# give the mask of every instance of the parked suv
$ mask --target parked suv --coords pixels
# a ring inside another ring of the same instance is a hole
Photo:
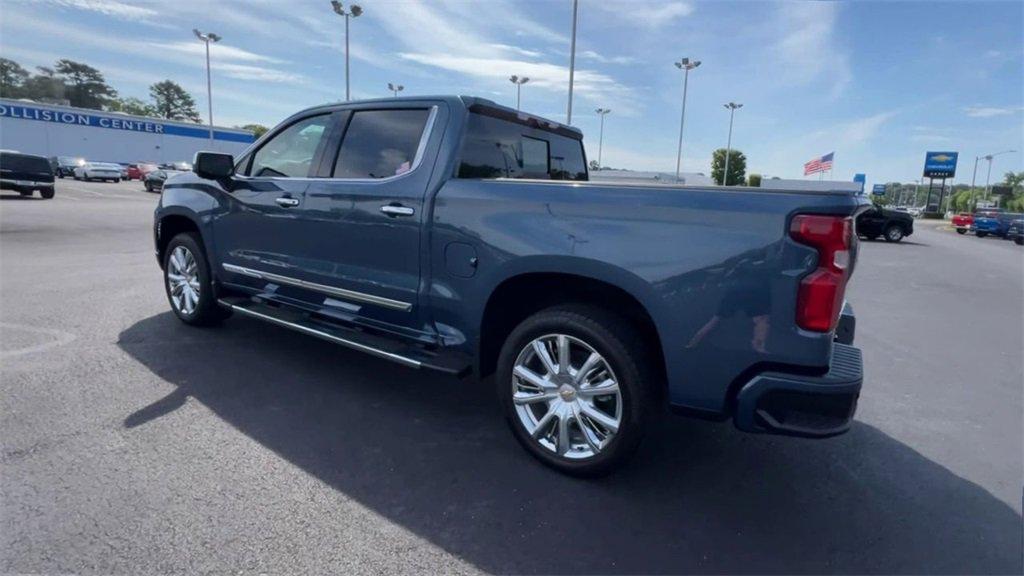
[[[54,173],[49,160],[45,157],[4,151],[0,151],[0,188],[18,191],[22,196],[30,196],[35,191],[39,191],[42,198],[49,199],[54,197]]]
[[[834,436],[849,429],[862,383],[862,355],[852,344],[854,321],[843,295],[859,254],[853,219],[868,203],[856,194],[836,191],[795,193],[747,187],[668,188],[664,186],[589,182],[580,130],[472,97],[419,97],[333,104],[305,110],[287,119],[238,158],[211,152],[197,153],[192,171],[167,180],[155,213],[155,250],[171,311],[186,325],[213,324],[233,312],[313,336],[411,368],[479,379],[492,375],[498,398],[514,437],[541,462],[570,474],[593,475],[611,471],[634,451],[655,415],[667,405],[682,413],[734,421],[741,430],[812,437]]]
[[[856,229],[858,234],[872,241],[881,235],[888,242],[899,242],[904,238],[913,234],[914,218],[910,214],[874,206],[859,215],[856,220]]]

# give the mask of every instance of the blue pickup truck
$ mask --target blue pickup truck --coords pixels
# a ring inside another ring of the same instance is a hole
[[[864,198],[844,192],[772,191],[739,187],[697,187],[590,183],[580,130],[477,98],[444,96],[377,100],[320,106],[297,113],[263,136],[238,158],[211,152],[197,153],[192,171],[168,179],[155,213],[155,248],[171,310],[186,325],[210,325],[236,314],[262,320],[413,368],[492,382],[515,438],[541,462],[572,475],[601,475],[619,466],[636,448],[652,420],[666,407],[686,415],[733,421],[741,430],[811,437],[839,435],[850,427],[862,381],[862,356],[853,343],[854,317],[843,296],[859,252],[854,218],[869,207]]]

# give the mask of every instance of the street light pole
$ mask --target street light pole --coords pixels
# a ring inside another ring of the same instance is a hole
[[[676,179],[677,183],[680,179],[682,151],[683,135],[685,121],[685,113],[687,96],[688,82],[688,75],[689,71],[699,66],[701,62],[696,60],[691,62],[689,58],[682,58],[681,61],[673,63],[676,67],[684,71],[684,81],[680,127],[677,154]]]
[[[529,81],[529,77],[520,77],[516,75],[512,75],[509,79],[512,83],[516,85],[516,111],[520,110],[521,92],[521,86]]]
[[[399,84],[393,84],[389,82],[388,85],[388,89],[393,92],[394,97],[397,98],[400,91],[404,90],[404,86]]]
[[[725,163],[722,180],[722,185],[725,186],[727,182],[729,159],[731,152],[731,136],[733,127],[734,111],[740,108],[744,105],[732,102],[724,105],[724,107],[730,110],[730,119],[728,141],[725,159]]]
[[[355,18],[360,16],[363,12],[361,6],[354,4],[350,6],[348,10],[345,10],[342,3],[338,0],[331,0],[331,4],[334,12],[339,15],[345,17],[345,91],[345,100],[350,101],[350,69],[349,46],[349,23],[350,17]]]
[[[600,127],[599,146],[598,167],[599,171],[602,168],[603,136],[604,123],[605,117],[612,110],[603,108],[598,108],[594,111],[600,116]]]
[[[990,182],[990,178],[993,158],[1000,155],[1017,152],[1015,150],[1005,150],[997,153],[989,154],[983,157],[988,161],[988,167],[986,179],[985,194],[985,199],[989,200],[991,195]]]
[[[574,76],[575,60],[578,10],[578,0],[573,0],[573,9],[570,56],[569,85],[566,125],[571,125],[572,121],[573,89],[574,87]]]
[[[216,43],[223,38],[212,32],[203,33],[197,29],[193,29],[194,35],[205,44],[206,67],[207,77],[208,99],[209,138],[211,149],[214,144],[214,136],[212,104],[212,88],[210,58],[210,42]]]

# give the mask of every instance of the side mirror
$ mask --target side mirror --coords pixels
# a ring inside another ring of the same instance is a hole
[[[193,172],[197,174],[200,178],[217,180],[229,178],[234,175],[234,159],[232,155],[220,153],[200,151],[195,154],[193,165]]]

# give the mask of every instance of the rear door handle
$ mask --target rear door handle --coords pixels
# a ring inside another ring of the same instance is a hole
[[[289,197],[280,197],[275,200],[277,204],[283,207],[293,207],[299,205],[299,199]]]
[[[399,204],[389,204],[381,207],[380,211],[385,214],[392,217],[401,216],[412,216],[415,212],[414,208],[403,206]]]

